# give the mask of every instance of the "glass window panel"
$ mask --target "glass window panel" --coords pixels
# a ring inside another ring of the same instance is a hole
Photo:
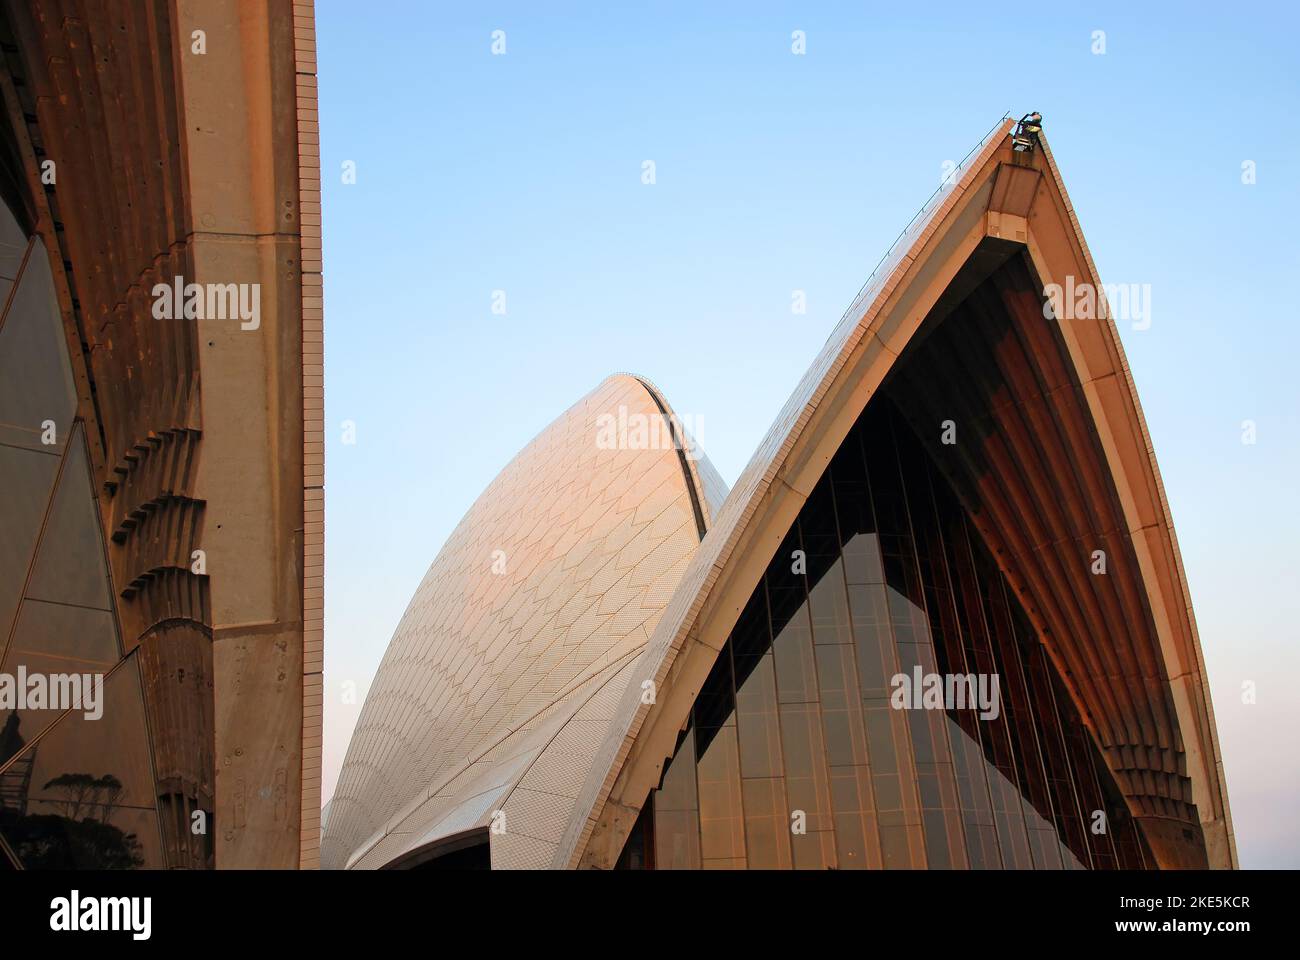
[[[81,424],[78,423],[66,451],[61,475],[37,553],[35,566],[27,593],[28,597],[106,610],[110,608],[108,577],[101,530],[91,482],[89,462]]]
[[[846,580],[850,586],[857,584],[880,584],[884,582],[884,575],[880,557],[879,538],[873,533],[857,533],[852,536],[844,548],[844,557]]]
[[[879,813],[882,854],[882,864],[885,869],[916,869],[925,867],[923,844],[920,824],[908,824],[901,813],[883,813]]]
[[[842,869],[879,869],[882,865],[879,836],[876,822],[871,774],[868,766],[830,767],[831,794],[838,866]]]
[[[808,703],[817,701],[818,695],[811,629],[806,604],[801,607],[777,635],[773,645],[775,661],[778,698],[781,703]]]
[[[29,238],[14,216],[12,212],[4,202],[0,202],[0,278],[11,282],[16,278],[29,242]]]
[[[745,837],[748,866],[753,869],[788,869],[792,866],[791,841],[791,823],[785,796],[784,779],[774,777],[757,779],[742,779],[742,799],[744,810]]]
[[[815,642],[819,644],[851,644],[853,639],[849,629],[849,613],[842,565],[837,558],[811,590],[809,602]]]
[[[892,635],[890,630],[884,585],[853,585],[848,588],[861,693],[866,700],[883,702],[889,699],[891,678],[897,671]]]
[[[732,666],[729,646],[724,645],[724,649],[717,659],[696,700],[694,711],[694,721],[697,732],[697,751],[701,756],[705,752],[715,731],[731,721],[735,705]]]
[[[700,838],[693,729],[689,727],[674,757],[665,771],[661,786],[653,795],[655,821],[654,826],[655,858],[656,869],[698,869],[700,865]]]
[[[61,451],[70,434],[76,407],[76,396],[62,320],[50,270],[48,253],[38,237],[8,304],[0,330],[0,443],[42,452]],[[56,444],[46,447],[42,442],[43,423],[51,419],[56,425]]]
[[[783,704],[779,705],[786,772],[787,801],[791,811],[804,811],[808,833],[831,830],[828,775],[819,714],[815,704]]]
[[[739,737],[741,774],[745,777],[780,777],[783,772],[775,680],[775,670],[773,657],[769,654],[758,659],[757,664],[737,694],[737,724]]]
[[[697,811],[680,811],[662,810],[655,808],[655,869],[665,870],[678,869],[700,869],[700,835]]]
[[[830,765],[867,765],[868,758],[861,700],[857,692],[856,667],[852,646],[835,645],[816,647],[819,687],[827,760]]]
[[[29,569],[33,559],[43,519],[59,465],[59,458],[49,453],[21,449],[0,444],[0,514],[0,603],[0,647],[6,642],[21,600]]]
[[[833,832],[826,830],[791,836],[791,840],[794,868],[800,870],[815,870],[834,869],[838,867]]]
[[[800,560],[801,547],[797,523],[782,543],[768,568],[765,579],[771,619],[772,633],[775,637],[805,604],[807,599],[804,573],[795,573],[796,566],[806,570],[806,555]]]
[[[39,740],[30,741],[0,769],[0,791],[6,799],[0,810],[0,830],[27,869],[124,869],[164,866],[156,812],[154,782],[136,657],[130,655],[103,683],[102,717],[89,719],[82,710],[65,713]]]
[[[730,722],[717,731],[700,757],[697,765],[701,843],[701,853],[705,861],[721,859],[743,859],[745,855],[745,842],[736,731],[734,722]]]
[[[93,677],[106,675],[117,662],[117,640],[112,616],[109,612],[32,600],[23,602],[12,644],[4,662],[3,673],[17,684],[20,678],[42,677],[45,686],[71,684],[86,690],[88,680],[93,687]],[[0,708],[0,721],[7,733],[9,748],[0,747],[0,764],[9,758],[18,744],[32,741],[60,717],[59,711],[44,708],[7,711]]]
[[[770,650],[771,634],[766,597],[765,581],[761,581],[734,628],[730,640],[737,672],[736,684],[738,692],[755,662]]]

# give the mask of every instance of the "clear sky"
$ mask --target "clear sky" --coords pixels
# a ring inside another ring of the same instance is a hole
[[[1300,61],[1296,4],[1097,4],[1064,13],[1045,3],[697,3],[472,4],[317,1],[324,210],[327,477],[324,795],[330,797],[364,693],[411,595],[445,538],[484,487],[530,438],[609,373],[628,370],[652,379],[695,432],[724,479],[733,484],[770,423],[886,248],[939,183],[946,161],[959,161],[1004,113],[1039,112],[1104,282],[1151,284],[1151,328],[1120,327],[1177,526],[1211,682],[1242,865],[1300,867],[1300,618],[1298,486],[1300,411],[1297,281],[1300,277]],[[791,313],[792,290],[806,290],[807,314]],[[793,30],[805,31],[806,54],[791,53]],[[1256,443],[1243,444],[1243,420],[1255,422]],[[505,291],[505,316],[492,312],[494,291]],[[495,30],[505,31],[505,55],[492,54]],[[655,184],[641,182],[645,160],[655,162]]]

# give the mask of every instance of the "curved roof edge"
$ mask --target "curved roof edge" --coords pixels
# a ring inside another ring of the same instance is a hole
[[[1103,289],[1052,155],[1042,140],[1048,216],[1030,220],[1032,193],[1019,204],[991,204],[999,165],[1016,165],[1007,139],[1014,123],[1004,119],[971,154],[951,188],[936,195],[908,229],[846,313],[795,390],[735,486],[710,534],[692,559],[637,668],[661,693],[654,704],[640,703],[634,679],[596,759],[552,867],[611,866],[683,729],[694,699],[769,560],[833,454],[931,308],[975,248],[989,236],[1023,244],[1043,282],[1073,274]],[[1211,867],[1234,867],[1236,854],[1210,695],[1186,580],[1149,435],[1115,324],[1106,308],[1105,321],[1063,332],[1120,500],[1150,605]]]
[[[693,498],[700,511],[699,519],[701,540],[714,523],[718,514],[730,491],[728,486],[718,473],[690,430],[669,404],[661,391],[648,379],[635,374],[626,374],[637,380],[649,393],[671,426],[678,448],[679,457]]]

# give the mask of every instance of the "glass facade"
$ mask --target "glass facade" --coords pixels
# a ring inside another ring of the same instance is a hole
[[[887,397],[880,396],[868,407],[839,450],[759,583],[693,707],[688,729],[647,803],[619,862],[622,867],[799,869],[964,868],[1048,869],[1140,868],[1152,862],[1141,837],[1043,647],[959,503]],[[904,700],[899,675],[922,683]],[[948,678],[971,677],[970,687]]]
[[[94,492],[84,424],[76,415],[76,397],[48,254],[38,236],[26,234],[5,204],[0,204],[0,329],[0,490],[0,680],[9,692],[0,705],[0,869],[127,869],[168,866],[158,814],[154,763],[138,648],[124,650],[114,607],[104,538]],[[95,710],[56,708],[45,701],[32,708],[14,694],[25,678],[42,677],[52,690],[58,677],[102,677],[102,695]]]

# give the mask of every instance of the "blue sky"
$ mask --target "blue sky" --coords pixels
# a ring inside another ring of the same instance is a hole
[[[612,371],[632,371],[654,380],[680,414],[694,419],[701,443],[726,481],[733,482],[830,331],[887,247],[939,183],[945,161],[959,161],[1002,115],[1038,109],[1104,281],[1151,284],[1151,329],[1120,327],[1173,510],[1207,659],[1243,866],[1299,866],[1300,599],[1296,585],[1300,424],[1296,282],[1300,273],[1300,61],[1293,44],[1300,17],[1290,3],[1188,12],[1187,5],[1105,4],[1059,13],[1042,4],[545,4],[346,3],[317,2],[324,215],[327,457],[325,796],[330,796],[363,695],[408,600],[445,538],[485,485],[540,429]],[[791,314],[794,289],[807,291],[807,314]],[[807,54],[791,54],[792,31],[805,31]],[[1242,444],[1242,420],[1256,422],[1257,443]],[[491,54],[494,30],[505,31],[506,55]],[[492,313],[494,290],[505,291],[506,315]],[[655,185],[642,184],[643,161],[655,161]],[[1242,704],[1242,682],[1256,684],[1256,703]],[[1254,161],[1255,184],[1242,183],[1243,162]],[[1096,30],[1105,31],[1105,54],[1092,53]],[[355,423],[355,443],[344,443],[344,421]],[[341,182],[350,160],[357,182]]]

